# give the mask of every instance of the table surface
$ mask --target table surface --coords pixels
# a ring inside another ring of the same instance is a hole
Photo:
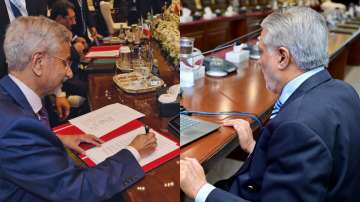
[[[113,74],[92,74],[88,76],[89,82],[89,98],[91,109],[92,110],[117,102],[128,106],[145,114],[146,115],[143,121],[145,123],[159,132],[170,138],[176,138],[174,135],[169,133],[167,129],[167,123],[170,118],[163,118],[159,117],[159,113],[157,108],[156,93],[130,94],[125,93],[118,88],[112,80]],[[139,202],[145,201],[149,202],[168,201],[179,201],[180,192],[179,183],[179,156],[154,169],[147,173],[146,177],[127,190],[123,195],[127,201]],[[161,77],[167,85],[171,85],[179,83],[179,74],[169,65],[161,54],[159,48],[155,45],[154,52],[155,56],[158,60],[160,73]]]
[[[239,65],[237,72],[223,78],[206,77],[196,81],[194,86],[190,88],[184,88],[181,104],[189,110],[216,112],[225,111],[251,112],[257,114],[264,122],[268,117],[277,96],[266,89],[265,82],[261,70],[253,59]],[[92,111],[103,106],[117,102],[127,105],[145,114],[144,122],[165,135],[171,138],[176,138],[167,129],[168,118],[161,118],[158,113],[156,97],[156,93],[149,93],[134,95],[125,93],[118,89],[112,80],[112,74],[93,74],[89,76],[89,99]],[[124,196],[128,201],[180,201],[179,174],[179,157],[176,157],[159,167],[147,173],[146,177],[127,190]],[[221,127],[220,129],[182,148],[181,149],[181,156],[193,157],[197,159],[205,166],[215,160],[224,157],[238,145],[235,131],[229,127]],[[159,62],[160,75],[167,85],[179,83],[179,74],[170,67],[162,56],[158,47],[156,47],[154,53]],[[346,46],[353,39],[352,35],[333,33],[329,35],[329,52],[330,56],[336,55],[337,52]],[[218,116],[212,117],[196,116],[199,118],[217,122],[230,117],[226,116]]]
[[[266,90],[265,80],[260,69],[256,64],[256,60],[250,60],[239,65],[237,72],[222,78],[206,77],[196,81],[194,86],[190,88],[184,88],[183,97],[181,104],[188,110],[196,111],[219,112],[232,111],[247,112],[251,112],[259,116],[263,121],[267,120],[272,109],[272,107],[278,96]],[[181,157],[193,157],[199,160],[203,166],[208,167],[212,162],[224,157],[238,146],[235,130],[230,127],[220,127],[220,129],[186,146],[181,148]],[[329,44],[328,51],[331,59],[336,59],[336,55],[350,43],[351,43],[355,36],[359,35],[359,31],[352,35],[336,33],[329,33]],[[195,116],[195,117],[216,122],[229,118],[235,118],[226,116],[213,116],[209,117],[203,116]],[[217,55],[224,55],[222,52]]]

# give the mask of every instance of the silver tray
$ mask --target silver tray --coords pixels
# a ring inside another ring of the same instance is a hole
[[[131,72],[129,73],[120,74],[113,76],[113,80],[118,87],[125,92],[134,94],[135,93],[143,93],[156,91],[159,88],[164,85],[164,81],[158,77],[151,74],[150,75],[147,79],[143,79],[143,77],[140,73],[136,72]]]

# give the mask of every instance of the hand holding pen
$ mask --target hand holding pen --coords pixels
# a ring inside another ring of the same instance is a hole
[[[157,146],[157,141],[156,137],[154,133],[150,132],[150,127],[146,125],[144,125],[146,134],[142,134],[137,136],[129,145],[130,146],[134,147],[139,153],[141,157],[142,158],[143,158],[149,155],[154,152]]]

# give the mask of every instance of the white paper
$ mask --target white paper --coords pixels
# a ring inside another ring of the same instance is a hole
[[[155,133],[157,140],[157,146],[154,152],[150,155],[146,157],[141,159],[139,163],[142,166],[144,166],[149,163],[173,151],[174,151],[180,147],[174,142],[167,138],[162,135],[158,134],[156,131],[152,130],[150,131],[154,133]]]
[[[119,51],[117,50],[112,50],[110,51],[92,51],[85,55],[87,56],[84,56],[88,58],[99,57],[117,57],[119,55]]]
[[[145,115],[131,108],[121,104],[116,103],[114,104],[108,105],[104,107],[86,114],[70,120],[69,121],[71,124],[77,127],[85,133],[95,135],[96,137],[100,137],[132,121],[144,116]]]
[[[99,147],[95,147],[86,151],[86,154],[94,163],[99,164],[107,158],[115,154],[126,147],[137,135],[146,133],[144,127],[139,128],[110,140],[110,141],[104,143]],[[155,133],[157,140],[157,147],[155,151],[150,155],[145,158],[140,159],[139,165],[143,166],[169,153],[177,149],[178,149],[178,145],[174,142],[152,130],[150,131]]]

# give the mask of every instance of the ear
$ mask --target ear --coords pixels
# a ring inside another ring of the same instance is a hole
[[[35,52],[32,56],[31,58],[32,70],[34,74],[38,77],[40,77],[43,73],[45,65],[45,53],[41,52]]]
[[[284,70],[285,68],[289,66],[291,60],[290,55],[290,53],[288,49],[284,47],[279,47],[281,48],[278,48],[279,59],[278,64],[279,62],[279,68],[280,70]]]

